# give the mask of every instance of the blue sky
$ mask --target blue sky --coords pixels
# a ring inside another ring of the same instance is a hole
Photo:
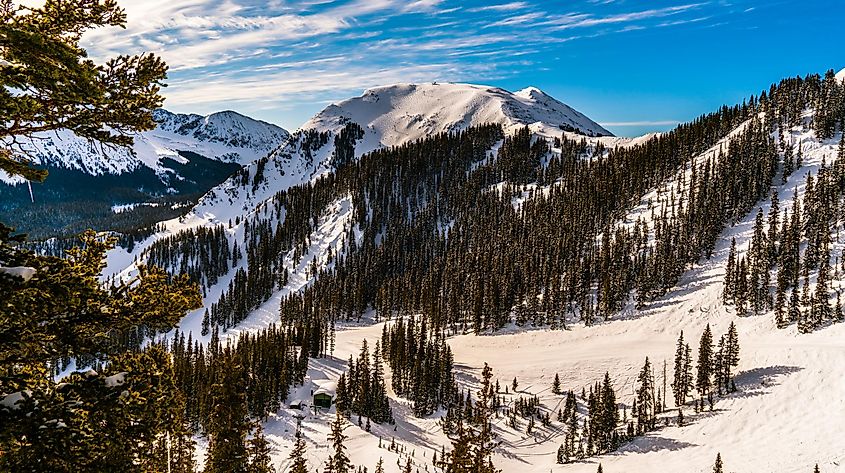
[[[82,42],[96,60],[120,53],[156,52],[171,65],[165,107],[178,112],[208,113],[228,108],[293,130],[331,102],[360,94],[365,88],[398,82],[455,81],[487,84],[514,90],[533,85],[590,116],[620,136],[665,129],[726,104],[732,104],[786,76],[845,68],[845,38],[842,33],[845,4],[842,0],[803,1],[795,0],[636,1],[630,0],[519,1],[383,0],[121,0],[130,21],[125,30],[103,29],[88,33]]]

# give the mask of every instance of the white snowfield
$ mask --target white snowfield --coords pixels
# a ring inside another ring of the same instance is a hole
[[[159,126],[153,130],[133,135],[134,144],[131,150],[123,148],[105,145],[82,138],[67,130],[38,134],[31,139],[21,139],[22,145],[33,157],[33,164],[46,165],[81,171],[93,175],[128,173],[145,166],[160,174],[167,171],[166,164],[161,162],[164,157],[183,163],[187,161],[178,152],[192,152],[207,158],[242,164],[247,164],[265,155],[289,136],[288,132],[277,126],[250,118],[231,111],[220,112],[205,116],[176,114],[163,110],[156,110],[153,115]],[[13,179],[0,171],[0,181],[10,184],[24,183],[21,179]]]
[[[781,331],[775,327],[773,313],[739,317],[720,300],[730,239],[735,237],[741,255],[748,247],[757,207],[743,221],[723,231],[711,260],[703,260],[686,272],[676,288],[641,311],[631,305],[613,320],[589,327],[572,322],[569,331],[513,328],[485,336],[461,335],[450,339],[460,384],[475,391],[483,363],[489,363],[503,388],[516,376],[520,392],[506,396],[505,403],[537,394],[554,421],[549,429],[538,424],[533,434],[525,434],[525,419],[513,430],[502,417],[494,421],[500,442],[493,462],[505,472],[531,472],[594,473],[601,462],[604,472],[711,472],[717,453],[721,453],[727,473],[810,473],[817,462],[822,472],[845,472],[845,439],[842,435],[845,418],[845,323],[800,336],[794,325]],[[667,387],[671,382],[675,343],[681,330],[696,356],[700,334],[709,323],[717,340],[733,321],[737,324],[741,353],[736,382],[739,392],[717,400],[714,410],[696,414],[690,404],[684,408],[685,427],[674,426],[677,409],[667,401],[672,426],[663,427],[622,447],[619,451],[568,465],[556,465],[556,453],[566,431],[554,418],[565,397],[551,394],[552,379],[559,373],[563,389],[581,392],[609,373],[629,417],[636,377],[647,355],[653,363],[659,388],[663,386],[663,361],[667,361]],[[337,133],[347,119],[360,124],[367,134],[355,153],[406,142],[428,133],[486,122],[488,106],[473,101],[472,97],[503,97],[506,92],[455,84],[383,87],[326,109],[302,128]],[[275,193],[328,171],[333,139],[313,153],[310,162],[301,154],[297,137],[274,152],[265,169],[266,182],[253,191],[230,180],[208,194],[184,219],[167,222],[167,230],[139,245],[133,255],[116,250],[109,255],[110,274],[129,275],[133,270],[130,261],[156,238],[191,226],[216,224],[257,213],[269,214],[264,202]],[[287,402],[304,401],[304,410],[282,409],[265,424],[276,468],[285,472],[298,416],[307,440],[310,468],[320,470],[329,453],[326,438],[334,412],[309,412],[311,391],[338,379],[350,354],[357,356],[364,338],[372,345],[381,336],[382,324],[365,324],[339,327],[333,358],[311,360],[306,384],[292,388]],[[438,425],[437,414],[425,419],[415,419],[407,402],[390,391],[389,370],[385,366],[396,426],[374,424],[370,433],[352,423],[346,431],[352,461],[373,471],[378,458],[383,456],[387,472],[398,472],[410,457],[419,471],[435,471],[431,464],[433,454],[451,446]],[[321,217],[310,248],[300,260],[284,259],[291,273],[290,284],[228,334],[260,329],[276,321],[279,298],[312,282],[307,269],[314,258],[323,267],[330,247],[336,254],[347,234],[360,235],[352,225],[349,200],[340,198]],[[823,159],[832,163],[840,135],[821,143],[810,130],[796,129],[786,135],[792,143],[802,143],[805,164],[778,188],[782,208],[789,208],[795,188],[803,196],[806,173],[815,174]],[[647,196],[619,224],[647,217],[662,193],[679,184],[674,180]],[[432,90],[453,90],[470,87],[466,100],[446,94],[448,103],[428,97]],[[181,328],[199,337],[200,310],[185,318]],[[216,300],[236,269],[208,291],[207,305]],[[555,127],[516,119],[508,126],[531,125],[534,133],[543,134]],[[230,242],[243,246],[242,223],[229,229]],[[840,255],[845,245],[837,235],[831,254]],[[832,287],[841,287],[845,275],[837,268]],[[542,191],[530,189],[514,206]],[[624,145],[638,140],[598,138]],[[537,98],[533,89],[512,95]],[[430,107],[443,103],[455,106],[445,111]],[[204,457],[202,439],[196,457]],[[398,452],[386,449],[395,440]],[[257,165],[251,165],[250,178],[254,177]],[[766,214],[768,201],[760,204]]]

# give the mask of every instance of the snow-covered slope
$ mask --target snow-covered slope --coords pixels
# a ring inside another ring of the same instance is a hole
[[[289,137],[288,132],[277,126],[250,118],[231,111],[219,112],[207,116],[176,114],[163,110],[157,110],[153,115],[159,125],[156,129],[134,135],[135,143],[132,150],[107,146],[81,138],[66,130],[38,134],[34,139],[23,139],[23,147],[29,151],[35,164],[71,170],[77,170],[94,176],[106,174],[119,175],[145,167],[152,169],[158,175],[164,174],[169,168],[160,160],[168,158],[184,163],[186,159],[179,153],[193,153],[210,159],[239,164],[246,164],[264,156]],[[0,172],[0,180],[7,183],[20,183]]]

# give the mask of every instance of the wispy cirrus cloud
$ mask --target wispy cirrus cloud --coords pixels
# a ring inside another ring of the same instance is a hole
[[[518,2],[513,2],[501,4],[497,4],[479,7],[471,8],[467,11],[473,12],[496,11],[500,12],[505,11],[511,11],[524,9],[530,6],[527,2],[521,1],[516,1]]]
[[[84,46],[96,60],[124,53],[152,52],[161,55],[171,68],[166,106],[182,110],[207,111],[236,104],[248,109],[283,108],[290,102],[319,104],[383,83],[440,80],[488,82],[513,76],[517,70],[547,70],[539,63],[558,52],[559,45],[591,37],[707,21],[711,15],[702,13],[711,4],[678,2],[659,8],[633,8],[622,2],[586,0],[566,7],[566,11],[549,11],[549,3],[532,0],[491,3],[479,0],[142,0],[119,0],[127,13],[127,29],[109,28],[92,31],[84,36]]]

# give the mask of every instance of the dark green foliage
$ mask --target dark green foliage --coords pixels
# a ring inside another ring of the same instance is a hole
[[[674,377],[671,385],[673,392],[676,406],[683,406],[692,388],[692,376],[691,357],[689,345],[684,342],[683,333],[681,331],[677,343],[674,361]]]
[[[450,347],[442,336],[432,336],[428,331],[424,322],[412,318],[407,320],[400,318],[388,329],[386,328],[382,338],[384,357],[390,366],[392,374],[392,389],[399,395],[412,400],[414,414],[419,417],[426,416],[441,408],[449,408],[455,397],[456,387],[453,372],[453,358]]]
[[[300,428],[298,425],[295,437],[295,441],[294,446],[289,456],[290,462],[290,466],[289,473],[308,473],[308,468],[307,461],[305,457],[306,453],[306,444]]]
[[[709,323],[702,334],[699,345],[696,380],[696,388],[701,396],[705,396],[709,393],[712,386],[713,352],[713,341],[712,334]]]
[[[253,432],[252,437],[248,442],[248,448],[249,462],[248,473],[275,473],[275,469],[272,467],[270,454],[271,450],[268,442],[263,432],[263,428],[261,423],[257,422]]]
[[[361,352],[356,363],[350,357],[348,375],[344,375],[337,386],[336,401],[337,409],[347,416],[355,412],[359,417],[366,416],[368,424],[371,420],[377,423],[393,423],[394,421],[387,394],[382,363],[382,351],[377,341],[371,358],[366,340],[364,340]],[[424,390],[423,386],[417,390]]]
[[[636,402],[637,408],[636,412],[637,420],[637,428],[640,433],[654,429],[656,420],[655,412],[656,408],[655,386],[651,363],[647,356],[643,366],[638,376],[638,384],[636,392]]]
[[[349,459],[346,453],[346,447],[344,443],[347,438],[343,432],[346,427],[346,420],[338,410],[335,420],[331,424],[331,431],[328,438],[332,452],[329,458],[326,462],[324,473],[351,473],[354,468]]]
[[[459,419],[455,429],[451,431],[452,445],[453,449],[441,460],[446,472],[451,473],[496,473],[500,472],[492,465],[492,457],[495,435],[492,428],[494,390],[491,382],[492,376],[492,369],[485,363],[482,373],[482,381],[472,416],[468,416],[466,425],[463,419]]]
[[[168,67],[154,55],[118,56],[99,66],[89,59],[79,44],[83,32],[99,27],[125,25],[126,16],[114,0],[87,0],[76,2],[48,0],[39,8],[17,6],[10,0],[3,0],[0,4],[0,114],[5,119],[0,126],[0,137],[6,143],[0,150],[0,170],[32,180],[42,181],[47,174],[26,165],[26,149],[8,141],[17,136],[29,137],[36,133],[63,128],[73,131],[76,135],[109,144],[126,146],[133,142],[129,132],[149,130],[155,126],[151,113],[163,103],[159,91]]]
[[[226,356],[221,360],[223,367],[220,373],[220,377],[211,385],[209,393],[209,414],[203,425],[205,433],[208,438],[208,446],[204,471],[208,473],[247,473],[249,468],[249,454],[246,443],[251,426],[248,416],[245,392],[246,380],[234,357]]]
[[[717,453],[717,455],[713,470],[713,473],[723,473],[723,465],[720,453]]]
[[[260,420],[280,408],[287,397],[289,387],[304,380],[307,358],[300,357],[291,343],[292,335],[272,326],[260,332],[241,334],[234,343],[221,346],[218,338],[212,336],[212,341],[206,346],[202,346],[181,334],[176,334],[171,349],[177,383],[187,399],[186,410],[188,418],[195,428],[202,426],[207,429],[211,418],[215,415],[214,407],[215,386],[231,381],[231,383],[244,381],[238,394],[244,396],[247,415]]]

